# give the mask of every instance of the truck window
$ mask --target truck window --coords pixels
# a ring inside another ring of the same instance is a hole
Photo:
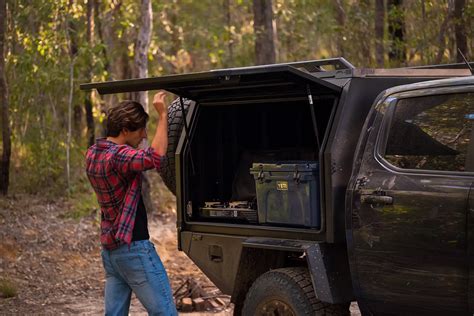
[[[436,95],[412,98],[402,99],[395,105],[395,111],[390,124],[389,134],[384,157],[390,163],[398,167],[408,169],[440,170],[445,171],[474,171],[474,144],[470,145],[470,140],[473,136],[474,110],[474,93],[460,93],[456,94]]]

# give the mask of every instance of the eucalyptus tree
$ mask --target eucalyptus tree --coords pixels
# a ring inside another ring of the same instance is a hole
[[[273,29],[273,15],[272,0],[253,0],[254,25],[255,41],[255,62],[257,65],[262,64],[270,64],[275,63],[276,59],[275,50],[275,45]]]
[[[375,55],[376,63],[378,67],[384,67],[384,35],[385,13],[385,5],[384,0],[375,0],[375,16],[374,14],[375,20]]]
[[[455,0],[454,9],[454,22],[455,36],[456,46],[458,50],[456,53],[456,62],[463,62],[462,53],[467,54],[468,48],[467,44],[466,27],[465,15],[466,5],[466,0]]]
[[[388,32],[390,39],[390,44],[388,54],[390,60],[395,64],[404,63],[406,60],[405,25],[403,2],[403,0],[387,0],[388,18]]]
[[[7,7],[6,0],[0,0],[0,106],[1,112],[2,134],[2,155],[0,167],[0,193],[7,196],[9,184],[9,174],[11,150],[11,142],[9,114],[8,91],[7,82],[5,72],[5,43],[6,23]]]

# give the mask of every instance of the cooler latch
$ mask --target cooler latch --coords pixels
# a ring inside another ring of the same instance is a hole
[[[260,171],[258,173],[257,178],[262,184],[264,181],[265,175],[263,169],[263,165],[260,165]]]
[[[297,185],[298,184],[300,183],[301,175],[299,171],[297,166],[295,166],[295,170],[293,174],[293,179]]]

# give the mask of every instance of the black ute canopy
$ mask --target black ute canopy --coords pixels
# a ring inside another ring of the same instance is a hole
[[[273,102],[308,99],[309,95],[317,96],[334,95],[339,95],[342,88],[315,76],[309,72],[321,72],[325,70],[321,66],[328,64],[333,66],[337,69],[354,68],[342,58],[337,59],[306,62],[248,67],[218,70],[188,74],[172,75],[159,77],[85,84],[81,85],[81,90],[97,89],[100,94],[108,94],[162,89],[185,98],[191,99],[203,105],[208,104],[233,104]]]

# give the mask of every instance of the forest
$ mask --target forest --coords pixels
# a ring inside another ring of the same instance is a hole
[[[104,136],[107,109],[123,98],[139,100],[147,110],[154,91],[103,96],[94,91],[81,91],[80,85],[86,83],[161,76],[228,68],[342,57],[358,68],[392,68],[464,62],[464,58],[473,62],[474,48],[474,0],[154,0],[0,0],[0,277],[0,315],[4,311],[22,314],[34,313],[101,314],[103,282],[99,249],[99,210],[95,195],[85,173],[85,153],[98,137]],[[222,297],[214,285],[199,272],[188,258],[176,250],[176,201],[155,172],[150,178],[152,185],[151,196],[158,210],[150,218],[151,238],[158,248],[168,272],[172,289],[199,284],[209,297]],[[144,312],[134,300],[131,311]],[[221,309],[228,313],[228,296]],[[156,120],[151,119],[149,128],[154,131]],[[166,101],[171,102],[174,96],[169,95]],[[155,111],[148,112],[154,119]]]
[[[469,0],[430,1],[424,0],[286,0],[261,1],[229,0],[207,1],[174,0],[170,1],[92,0],[30,1],[2,0],[0,46],[4,57],[0,65],[2,122],[2,137],[1,192],[58,195],[73,195],[84,190],[83,156],[86,148],[103,132],[102,124],[107,106],[116,101],[117,96],[104,98],[95,93],[86,93],[78,89],[81,83],[195,72],[213,69],[329,58],[342,56],[357,67],[397,67],[462,62],[458,49],[469,59],[474,47],[474,2]]]

